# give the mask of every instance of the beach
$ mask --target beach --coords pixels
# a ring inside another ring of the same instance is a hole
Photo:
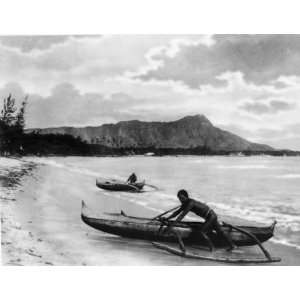
[[[251,224],[269,224],[275,217],[278,222],[278,232],[275,231],[275,238],[264,244],[273,257],[282,257],[281,262],[270,265],[300,265],[300,248],[297,240],[299,215],[295,203],[299,192],[295,179],[298,172],[286,172],[290,165],[294,165],[293,161],[284,162],[277,160],[278,171],[273,179],[267,178],[267,174],[274,174],[274,160],[267,158],[248,159],[244,158],[160,157],[151,158],[141,157],[125,157],[121,158],[105,157],[90,158],[70,157],[55,157],[43,158],[31,157],[20,159],[2,158],[0,159],[1,173],[1,227],[2,265],[32,265],[36,266],[63,265],[106,265],[226,265],[215,262],[178,257],[155,248],[149,242],[123,238],[94,230],[82,222],[80,216],[82,199],[86,202],[92,214],[118,212],[122,210],[131,215],[152,217],[167,209],[177,205],[176,191],[184,186],[198,198],[214,198],[212,205],[224,220],[236,224],[242,223]],[[119,179],[126,178],[130,170],[134,170],[158,189],[147,187],[145,193],[138,194],[128,193],[115,193],[101,190],[95,186],[96,178],[106,177]],[[264,172],[265,184],[255,186],[255,190],[246,188],[246,183],[241,175],[245,173],[248,181]],[[283,187],[288,186],[289,194],[283,195],[296,208],[291,212],[287,204],[275,202],[283,197],[282,190],[288,190]],[[278,179],[278,183],[271,196],[267,191],[264,198],[261,194]],[[255,197],[255,193],[260,193],[261,208],[251,197]],[[227,183],[223,172],[230,172],[230,179],[235,185]],[[176,161],[181,167],[181,172],[175,172]],[[211,185],[211,174],[216,179]],[[187,177],[187,169],[192,178]],[[253,250],[249,248],[249,253],[253,255]],[[229,216],[229,210],[234,214]]]

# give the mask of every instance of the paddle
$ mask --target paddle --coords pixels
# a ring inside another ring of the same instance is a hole
[[[160,189],[154,185],[149,184],[145,184],[145,185],[150,187],[151,188],[158,190]]]
[[[178,240],[179,246],[182,252],[185,253],[185,247],[181,237],[180,234],[175,231],[172,230],[172,227],[170,227],[170,231],[176,236]],[[153,218],[151,219],[154,220],[158,219],[167,214],[181,207],[181,205],[179,205],[164,212]],[[165,222],[161,220],[160,219],[161,225],[158,230],[158,234],[160,234],[161,230],[162,230],[163,226],[168,226],[168,223]],[[155,243],[152,242],[152,243],[155,247]]]
[[[175,210],[179,208],[180,207],[182,206],[180,205],[178,206],[173,208],[167,211],[166,211],[163,213],[151,219],[154,220],[158,219],[167,214],[170,213],[170,212]]]

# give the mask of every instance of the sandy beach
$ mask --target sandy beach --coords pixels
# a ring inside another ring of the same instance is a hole
[[[1,254],[2,252],[1,259],[3,265],[11,265],[15,266],[28,265],[53,265],[54,263],[59,265],[64,264],[64,260],[60,258],[60,256],[49,250],[49,244],[41,238],[37,236],[33,232],[29,230],[26,223],[22,222],[19,216],[22,212],[19,204],[23,199],[22,194],[25,188],[30,188],[30,186],[23,186],[27,180],[34,180],[33,170],[38,166],[34,163],[28,162],[21,160],[0,157],[1,172]]]
[[[133,201],[125,200],[120,196],[100,191],[95,185],[95,178],[96,174],[76,168],[66,168],[62,165],[46,164],[47,159],[28,158],[20,160],[5,158],[0,158],[1,170],[1,227],[2,265],[9,265],[115,265],[220,265],[220,263],[177,257],[155,248],[148,242],[121,238],[100,232],[86,226],[80,219],[81,201],[85,200],[92,212],[119,212],[121,208],[132,215],[147,216],[155,216],[157,212],[146,207],[138,205]],[[265,244],[267,248],[273,256],[281,257],[283,261],[270,265],[300,265],[300,250],[296,248],[270,241]],[[72,182],[77,183],[71,186]]]

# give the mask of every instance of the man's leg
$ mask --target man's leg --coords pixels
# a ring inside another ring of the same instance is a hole
[[[179,245],[180,248],[184,255],[186,253],[186,249],[182,239],[180,233],[176,232],[177,231],[172,228],[168,229],[170,230],[170,234],[171,233],[177,238]]]
[[[216,217],[215,223],[214,221],[213,227],[217,233],[218,234],[220,234],[225,239],[229,246],[229,249],[227,250],[232,250],[236,248],[236,246],[233,242],[230,235],[226,234],[221,227],[221,226],[218,221]]]
[[[201,229],[201,231],[206,233],[207,232],[208,232],[213,229],[213,227],[217,218],[216,217],[216,216],[212,214],[210,215],[209,215],[207,219],[205,221]]]
[[[213,228],[213,227],[215,220],[215,216],[211,215],[206,220],[201,229],[201,234],[206,241],[209,246],[211,252],[212,251],[214,250],[214,246],[210,238],[208,237],[207,232],[211,231]]]

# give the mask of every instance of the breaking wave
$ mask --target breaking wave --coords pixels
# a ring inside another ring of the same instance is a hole
[[[299,250],[300,250],[300,246],[285,239],[272,238],[272,242],[283,245],[295,248]]]
[[[278,178],[295,179],[296,179],[300,178],[300,174],[284,174],[283,175],[275,176]]]
[[[270,167],[266,165],[221,165],[217,166],[217,168],[224,169],[243,169],[241,170],[248,169],[264,169],[268,168],[269,169]]]
[[[59,168],[61,168],[71,172],[79,173],[80,174],[98,178],[100,177],[104,178],[105,174],[97,171],[97,172],[91,170],[87,168],[84,168],[76,166],[68,165],[70,164],[66,163],[65,164],[57,162],[57,161],[46,158],[34,158],[33,161],[37,163],[54,167]],[[117,176],[113,176],[114,179],[119,179],[121,178]]]

